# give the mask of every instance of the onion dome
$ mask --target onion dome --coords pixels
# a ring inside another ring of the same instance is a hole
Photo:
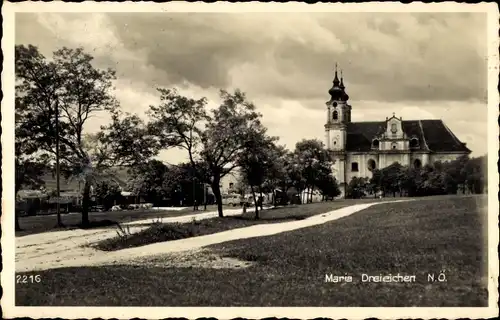
[[[343,101],[347,101],[349,98],[348,94],[345,91],[345,87],[343,81],[343,74],[341,69],[341,71],[340,88],[342,89],[344,94],[343,99]]]
[[[345,87],[343,83],[343,79],[341,75],[341,80],[339,80],[337,70],[337,65],[336,63],[335,70],[335,74],[332,88],[328,91],[331,96],[331,100],[336,100],[347,101],[349,97],[348,96],[344,91]]]

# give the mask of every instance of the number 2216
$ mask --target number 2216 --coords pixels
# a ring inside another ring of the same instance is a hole
[[[27,283],[40,283],[41,281],[41,276],[39,275],[17,275],[16,278],[16,283],[26,284]]]

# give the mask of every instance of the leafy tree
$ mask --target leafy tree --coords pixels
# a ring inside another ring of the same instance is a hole
[[[470,159],[465,165],[463,169],[465,173],[465,183],[470,192],[474,194],[483,193],[486,185],[487,185],[487,157],[479,157]]]
[[[165,183],[168,177],[169,169],[165,164],[157,160],[151,160],[135,167],[131,171],[131,178],[129,181],[128,189],[134,194],[143,198],[148,202],[155,203],[155,204],[169,193],[169,189]]]
[[[319,180],[324,179],[324,177],[331,174],[331,167],[333,164],[333,160],[329,152],[324,147],[323,143],[315,138],[310,140],[303,140],[298,142],[295,147],[294,153],[295,157],[294,158],[297,163],[296,167],[300,172],[301,181],[305,187],[304,189],[309,188],[310,192],[310,199],[306,199],[307,202],[312,202],[312,192],[317,185]]]
[[[435,163],[434,166],[428,165],[424,166],[419,172],[421,176],[422,183],[418,190],[418,194],[423,196],[445,194],[445,175],[443,171],[440,163]]]
[[[283,189],[291,200],[295,202],[296,194],[300,195],[303,189],[305,189],[306,181],[303,175],[303,169],[302,164],[299,160],[299,158],[295,152],[290,152],[285,155],[284,164],[285,164],[286,176],[285,180],[283,183]],[[293,191],[289,192],[290,187]]]
[[[357,177],[353,177],[347,186],[346,195],[348,198],[357,199],[362,198],[366,195],[367,191],[367,187],[369,183],[369,179],[367,178]]]
[[[102,204],[107,211],[121,198],[121,189],[119,185],[115,181],[111,180],[103,180],[105,181],[100,181],[96,183],[94,190],[94,194],[98,201],[98,203]]]
[[[179,204],[180,204],[182,200],[183,205],[190,204],[194,206],[197,211],[197,205],[201,203],[205,200],[209,201],[209,194],[205,195],[205,186],[201,179],[198,179],[196,174],[193,169],[191,163],[182,163],[178,165],[172,166],[165,177],[164,183],[163,185],[165,190],[169,193],[169,197]],[[199,173],[201,177],[206,175],[205,167],[202,163],[198,163]]]
[[[370,182],[375,188],[394,193],[399,192],[401,196],[405,193],[409,196],[421,196],[451,194],[455,194],[461,189],[464,194],[466,189],[473,193],[482,193],[487,184],[486,161],[486,157],[470,158],[467,156],[462,156],[453,161],[445,162],[436,162],[431,165],[426,165],[421,168],[410,168],[394,164],[381,170],[374,170]]]
[[[275,178],[280,168],[276,167],[279,165],[278,159],[280,158],[282,149],[278,148],[275,144],[277,138],[267,136],[265,128],[261,126],[261,130],[253,132],[244,143],[245,148],[238,159],[237,162],[241,170],[244,181],[250,186],[254,201],[255,207],[255,218],[259,219],[259,203],[262,209],[262,202],[256,201],[256,187],[262,197],[262,188],[267,179],[270,184]]]
[[[16,108],[23,121],[18,131],[19,139],[31,149],[52,159],[56,156],[56,137],[59,142],[59,156],[63,173],[67,177],[71,176],[84,181],[82,213],[82,225],[89,225],[88,213],[90,202],[90,188],[97,175],[115,165],[134,159],[143,154],[131,136],[142,137],[137,141],[144,141],[148,135],[144,132],[136,134],[142,127],[130,125],[141,121],[132,115],[121,119],[117,103],[111,93],[112,82],[115,78],[115,71],[110,69],[104,70],[96,69],[92,64],[93,57],[84,52],[82,48],[73,49],[63,48],[54,52],[51,61],[47,60],[36,47],[19,45],[15,49],[16,93]],[[84,140],[84,129],[91,117],[101,112],[113,113],[112,124],[90,140],[90,146]],[[110,142],[111,137],[122,137],[111,146],[106,146],[104,142]],[[123,136],[111,131],[117,129]],[[128,134],[127,129],[132,130]]]
[[[16,102],[15,115],[15,192],[16,200],[19,191],[24,187],[33,188],[38,188],[44,185],[45,183],[42,178],[43,174],[49,171],[50,167],[50,159],[45,155],[40,155],[36,153],[37,149],[35,145],[25,138],[26,119],[22,117],[24,113],[23,106]],[[20,232],[19,213],[17,208],[15,211],[15,230]]]
[[[324,200],[333,199],[341,194],[341,192],[338,184],[335,178],[330,174],[323,174],[317,179],[316,184],[323,196]]]
[[[259,132],[263,127],[260,121],[261,115],[255,111],[255,106],[247,100],[245,95],[240,90],[230,93],[222,90],[220,94],[222,101],[220,105],[209,113],[205,109],[206,99],[193,99],[182,96],[176,90],[158,89],[161,95],[161,105],[150,107],[149,114],[151,118],[150,127],[150,132],[160,139],[157,140],[168,147],[175,146],[186,150],[191,164],[199,181],[207,183],[211,186],[217,202],[219,217],[223,216],[222,200],[220,188],[220,182],[222,178],[232,172],[238,165],[238,159],[245,148],[244,144],[254,132]],[[199,172],[207,172],[206,175]]]
[[[273,144],[268,153],[269,157],[268,161],[271,165],[267,167],[267,170],[262,188],[266,193],[272,193],[273,201],[273,205],[276,206],[277,202],[277,196],[276,189],[283,186],[287,178],[286,163],[286,159],[287,151],[284,146]]]
[[[396,162],[381,170],[381,181],[382,189],[384,193],[389,192],[394,196],[401,191],[401,187],[402,183],[401,183],[403,171],[404,171],[404,167],[397,162]]]
[[[372,172],[372,176],[369,181],[370,186],[370,190],[374,191],[375,194],[380,191],[383,191],[383,174],[381,170],[379,169],[373,169]]]

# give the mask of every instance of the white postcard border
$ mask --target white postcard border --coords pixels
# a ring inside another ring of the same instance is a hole
[[[119,3],[64,3],[56,1],[48,3],[33,2],[15,3],[4,3],[2,10],[4,35],[2,41],[4,60],[2,78],[2,88],[4,96],[2,103],[2,213],[2,250],[3,270],[1,276],[3,293],[1,304],[5,318],[22,317],[42,318],[57,317],[72,319],[84,317],[89,318],[121,318],[211,317],[226,319],[238,317],[253,318],[275,317],[308,318],[322,317],[359,319],[371,317],[384,318],[486,318],[498,315],[498,251],[498,211],[499,213],[497,155],[499,130],[497,121],[499,104],[498,85],[499,64],[498,47],[499,14],[498,7],[493,3],[465,4],[450,2],[425,4],[420,2],[407,4],[397,2],[389,3],[330,4],[278,3],[194,3],[170,3],[166,4],[125,2]],[[160,11],[179,12],[195,11],[202,12],[320,12],[326,11],[351,12],[488,12],[488,174],[488,237],[489,277],[488,281],[489,299],[489,307],[481,308],[387,308],[285,307],[208,307],[16,307],[14,303],[15,273],[14,216],[8,212],[14,212],[14,158],[6,156],[14,153],[14,108],[10,107],[14,104],[14,65],[14,17],[16,12],[156,12]]]

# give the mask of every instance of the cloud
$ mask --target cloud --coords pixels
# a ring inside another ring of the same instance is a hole
[[[116,95],[125,110],[144,115],[147,105],[159,102],[156,87],[176,87],[185,95],[209,98],[211,109],[218,104],[218,90],[240,88],[257,104],[271,133],[279,136],[290,147],[302,138],[313,137],[324,140],[325,107],[336,61],[343,70],[355,121],[383,120],[394,112],[405,119],[442,118],[451,129],[475,151],[484,154],[486,135],[486,15],[481,13],[246,13],[42,13],[17,13],[16,18],[16,44],[36,44],[46,56],[62,46],[82,46],[95,57],[96,67],[117,69]],[[104,116],[89,125],[89,131],[98,130],[98,123],[107,121]]]

